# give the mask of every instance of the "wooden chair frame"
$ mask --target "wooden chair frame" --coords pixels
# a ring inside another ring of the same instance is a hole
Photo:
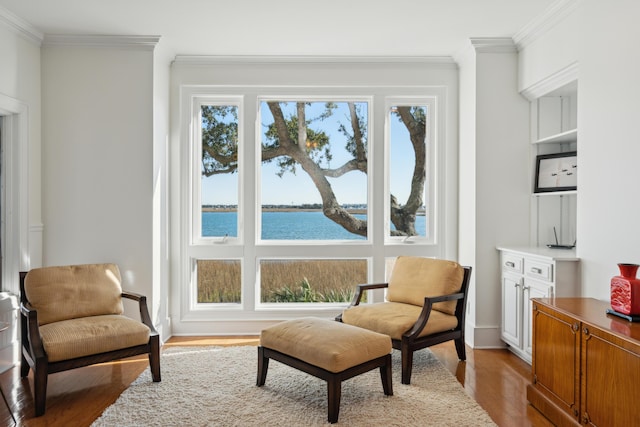
[[[22,354],[21,361],[21,377],[26,378],[31,368],[34,373],[34,395],[36,416],[41,416],[45,412],[48,375],[59,372],[148,353],[153,382],[161,382],[160,363],[160,343],[159,334],[155,329],[150,317],[145,296],[123,290],[121,296],[138,302],[141,321],[151,329],[149,342],[146,344],[72,359],[53,362],[49,362],[40,335],[37,311],[32,307],[26,298],[24,284],[27,272],[20,272],[20,301]]]
[[[420,314],[414,325],[406,332],[402,336],[400,340],[391,338],[393,348],[401,351],[402,371],[402,384],[410,384],[413,362],[413,352],[454,339],[457,356],[462,361],[466,360],[465,335],[465,325],[466,303],[472,267],[465,266],[461,288],[458,293],[434,297],[426,297]],[[457,300],[455,312],[458,322],[457,327],[451,330],[436,333],[422,337],[418,337],[427,324],[434,304],[439,302]],[[389,283],[379,283],[377,284],[361,284],[357,286],[356,293],[348,307],[358,306],[366,290],[388,288]],[[342,313],[334,319],[342,323]]]

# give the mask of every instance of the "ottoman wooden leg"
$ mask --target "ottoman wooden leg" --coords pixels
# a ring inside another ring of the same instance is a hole
[[[265,384],[269,362],[269,358],[264,356],[264,347],[258,345],[258,365],[257,382],[257,386],[262,386]]]
[[[335,423],[338,421],[340,405],[341,395],[341,380],[334,377],[327,380],[328,400],[328,421],[331,423]]]
[[[386,395],[391,396],[393,395],[392,378],[392,365],[391,354],[387,355],[385,364],[379,368],[380,370],[381,377],[384,393]]]

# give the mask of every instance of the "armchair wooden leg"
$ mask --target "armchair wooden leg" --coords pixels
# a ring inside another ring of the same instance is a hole
[[[401,350],[402,375],[402,384],[409,385],[411,379],[413,359],[413,351],[407,346],[403,344]]]
[[[30,369],[30,366],[28,362],[23,353],[21,357],[21,363],[20,368],[21,376],[22,378],[27,377]]]
[[[380,371],[384,394],[389,396],[393,396],[392,377],[392,359],[391,354],[387,355],[385,365],[380,367]]]
[[[466,360],[466,350],[464,341],[464,337],[461,337],[454,340],[457,353],[459,360],[464,361]]]
[[[155,336],[151,337],[150,342],[150,349],[149,358],[150,368],[152,376],[153,382],[161,382],[160,357],[160,353],[159,336]]]
[[[48,377],[47,370],[47,366],[39,367],[36,363],[36,367],[34,370],[34,391],[35,409],[35,413],[36,417],[43,415],[45,413],[46,399],[47,385]]]

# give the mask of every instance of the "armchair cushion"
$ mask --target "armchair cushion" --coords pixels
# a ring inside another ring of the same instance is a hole
[[[89,264],[84,265],[36,268],[30,271],[25,280],[25,292],[27,299],[31,305],[38,313],[38,324],[43,325],[64,320],[92,316],[113,314],[118,315],[123,314],[121,278],[117,264]]]
[[[417,306],[423,306],[425,297],[432,297],[456,293],[460,291],[465,269],[456,262],[452,261],[419,257],[399,256],[396,261],[392,271],[387,292],[387,301],[410,304]],[[433,309],[451,315],[455,315],[456,301],[448,301],[434,304]]]
[[[107,352],[140,345],[144,345],[149,342],[150,328],[140,322],[121,315],[101,315],[60,321],[41,326],[40,331],[44,348],[47,354],[49,362],[73,359],[80,357]]]
[[[404,333],[411,329],[416,322],[422,310],[422,306],[393,302],[378,303],[361,305],[350,307],[343,312],[342,317],[342,321],[350,325],[356,326],[390,336],[393,340],[401,340]],[[432,309],[428,322],[419,337],[430,335],[435,333],[455,329],[458,323],[456,316],[443,313]]]

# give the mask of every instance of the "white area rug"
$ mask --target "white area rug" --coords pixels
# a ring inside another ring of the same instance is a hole
[[[153,383],[148,369],[94,422],[93,426],[285,426],[314,426],[327,424],[327,399],[326,382],[271,359],[265,386],[256,387],[257,361],[257,349],[254,345],[233,347],[174,347],[163,351],[161,363],[162,379],[161,383]],[[348,426],[495,426],[490,417],[464,390],[452,374],[427,350],[415,352],[412,385],[401,385],[400,353],[393,350],[393,396],[384,396],[378,368],[342,383],[342,394],[338,424]]]

